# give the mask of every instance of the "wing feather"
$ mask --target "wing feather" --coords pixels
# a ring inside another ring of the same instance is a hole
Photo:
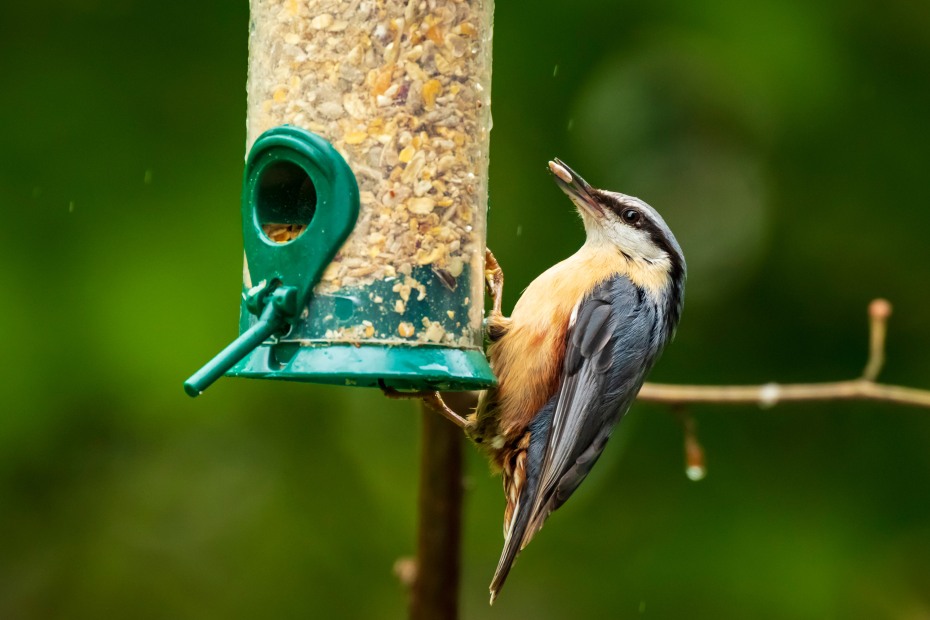
[[[515,505],[505,538],[504,548],[490,587],[492,602],[501,588],[518,553],[532,539],[550,513],[564,503],[583,481],[601,454],[615,425],[633,401],[655,357],[649,343],[656,318],[656,307],[648,303],[628,278],[618,275],[601,283],[575,307],[572,313],[566,339],[564,360],[559,389],[534,418],[529,427],[530,439],[526,454],[526,481]]]
[[[557,403],[541,466],[528,528],[524,534],[523,546],[538,531],[549,514],[564,503],[585,478],[603,450],[615,424],[634,398],[639,386],[629,383],[641,383],[646,371],[647,343],[651,330],[645,328],[649,313],[635,287],[626,277],[618,276],[599,285],[591,294],[580,302],[575,313],[576,319],[570,326],[566,344],[565,364]],[[637,371],[630,374],[630,367]]]

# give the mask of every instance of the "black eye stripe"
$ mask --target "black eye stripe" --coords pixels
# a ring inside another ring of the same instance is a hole
[[[605,201],[605,206],[609,208],[615,215],[622,218],[622,213],[631,207],[618,201],[612,197],[608,197]]]
[[[633,206],[621,202],[612,197],[608,197],[605,206],[609,208],[620,220],[629,225],[639,228],[644,226],[648,219],[641,210]]]
[[[625,221],[623,215],[625,211],[632,210],[636,211],[639,215],[638,221],[633,225],[649,235],[653,242],[670,256],[678,256],[666,238],[664,234],[656,224],[639,208],[619,201],[612,196],[606,195],[604,200],[605,206],[611,210],[621,221]]]

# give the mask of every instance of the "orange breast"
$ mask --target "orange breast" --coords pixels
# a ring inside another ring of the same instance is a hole
[[[580,300],[600,282],[616,274],[628,272],[626,261],[617,252],[585,246],[576,254],[546,271],[530,284],[514,308],[509,331],[496,343],[490,347],[488,354],[493,368],[499,380],[499,387],[495,396],[499,412],[498,427],[507,440],[511,440],[523,431],[535,415],[558,389],[564,356],[565,338],[572,311]]]

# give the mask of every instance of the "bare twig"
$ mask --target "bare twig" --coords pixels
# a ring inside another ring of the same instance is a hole
[[[863,379],[869,381],[876,381],[885,361],[885,343],[887,332],[887,323],[892,311],[891,304],[885,299],[874,299],[869,306],[870,332],[869,355],[868,361],[863,373]]]
[[[754,404],[764,407],[770,407],[782,402],[850,400],[868,400],[930,408],[930,391],[906,387],[876,383],[876,379],[884,363],[887,321],[891,314],[891,303],[877,298],[869,305],[870,329],[870,349],[868,362],[861,378],[846,381],[800,384],[786,384],[770,383],[762,385],[731,386],[678,385],[646,383],[637,397],[642,401],[671,404],[713,403],[718,404]]]
[[[639,395],[640,401],[672,404],[695,403],[740,404],[754,404],[764,407],[770,407],[782,402],[848,400],[871,400],[930,408],[930,391],[876,383],[863,379],[856,380],[806,384],[790,384],[784,385],[773,383],[755,386],[720,386],[645,384]]]

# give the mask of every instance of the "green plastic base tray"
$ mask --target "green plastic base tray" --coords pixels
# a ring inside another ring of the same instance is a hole
[[[482,351],[449,348],[433,345],[409,346],[391,346],[370,344],[330,343],[311,345],[284,342],[276,345],[264,344],[258,347],[227,372],[227,376],[258,378],[368,387],[386,386],[398,390],[424,390],[457,391],[482,389],[496,385],[496,380]]]

